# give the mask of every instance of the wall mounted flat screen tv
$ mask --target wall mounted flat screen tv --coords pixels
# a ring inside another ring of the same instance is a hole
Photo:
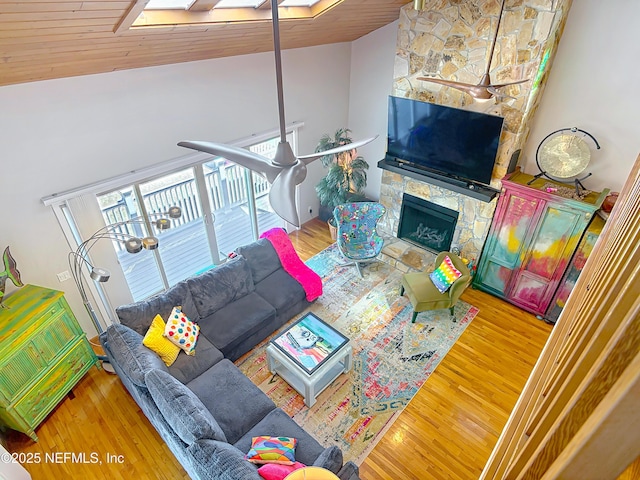
[[[393,159],[430,172],[459,180],[490,184],[504,119],[502,117],[409,99],[389,96],[388,139],[387,159]]]

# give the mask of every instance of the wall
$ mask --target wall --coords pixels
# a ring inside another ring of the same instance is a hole
[[[68,270],[67,255],[69,248],[50,208],[43,206],[39,199],[51,194],[87,184],[191,153],[175,144],[181,140],[204,140],[229,141],[276,128],[278,124],[273,53],[260,54],[8,86],[0,88],[0,143],[4,168],[0,181],[3,210],[3,226],[0,247],[10,246],[24,282],[63,290],[85,330],[92,335],[93,329],[72,281],[58,282],[56,273]],[[299,152],[312,153],[321,134],[347,123],[351,57],[349,43],[283,51],[285,103],[287,122],[304,121],[306,126],[300,131]],[[309,219],[307,207],[319,208],[314,187],[323,174],[320,162],[310,164],[307,178],[300,188],[302,222]],[[7,292],[16,290],[8,281]]]
[[[385,157],[387,144],[387,120],[388,96],[392,93],[394,60],[396,51],[396,40],[399,22],[394,22],[352,42],[351,54],[351,73],[349,107],[349,126],[353,131],[354,140],[378,135],[375,141],[359,149],[360,153],[370,166],[367,172],[368,182],[365,191],[367,197],[375,200],[379,199],[382,170],[377,167],[377,162]]]
[[[594,173],[584,183],[586,188],[597,190],[609,188],[613,191],[619,191],[627,177],[634,162],[640,151],[640,97],[636,89],[640,82],[640,64],[633,59],[640,58],[640,44],[637,31],[637,20],[640,16],[640,3],[636,0],[620,0],[613,3],[594,0],[579,0],[572,3],[567,22],[540,106],[532,124],[529,140],[524,150],[523,169],[528,173],[535,174],[539,171],[535,162],[535,152],[542,139],[552,132],[562,128],[576,126],[592,134],[603,148],[592,152],[592,160],[586,172]]]

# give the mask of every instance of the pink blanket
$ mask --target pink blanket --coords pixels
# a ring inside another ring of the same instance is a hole
[[[280,228],[273,228],[263,233],[260,237],[268,239],[272,244],[277,253],[285,271],[298,281],[304,289],[306,293],[306,297],[309,302],[313,301],[322,295],[322,281],[319,275],[307,266],[298,256],[288,236],[284,230]]]

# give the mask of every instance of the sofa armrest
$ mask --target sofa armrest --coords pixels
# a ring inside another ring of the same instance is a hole
[[[323,451],[314,462],[313,466],[321,467],[331,471],[332,472],[337,474],[342,466],[343,460],[343,456],[341,450],[336,446],[330,446]]]
[[[201,475],[202,479],[213,480],[264,480],[257,472],[257,467],[244,459],[244,454],[239,450],[233,446],[224,442],[208,439],[203,439],[195,441],[188,449],[195,461],[196,467]]]
[[[360,480],[359,473],[359,469],[357,465],[351,461],[346,462],[342,468],[337,474],[340,480]]]

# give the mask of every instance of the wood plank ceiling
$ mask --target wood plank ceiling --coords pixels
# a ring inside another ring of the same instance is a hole
[[[118,0],[0,0],[0,86],[20,83],[215,58],[272,51],[272,34],[270,21],[263,21],[126,29],[120,33],[114,33],[126,14],[138,2]],[[342,0],[337,5],[312,19],[280,19],[281,45],[285,49],[352,41],[398,19],[400,7],[408,0]]]

